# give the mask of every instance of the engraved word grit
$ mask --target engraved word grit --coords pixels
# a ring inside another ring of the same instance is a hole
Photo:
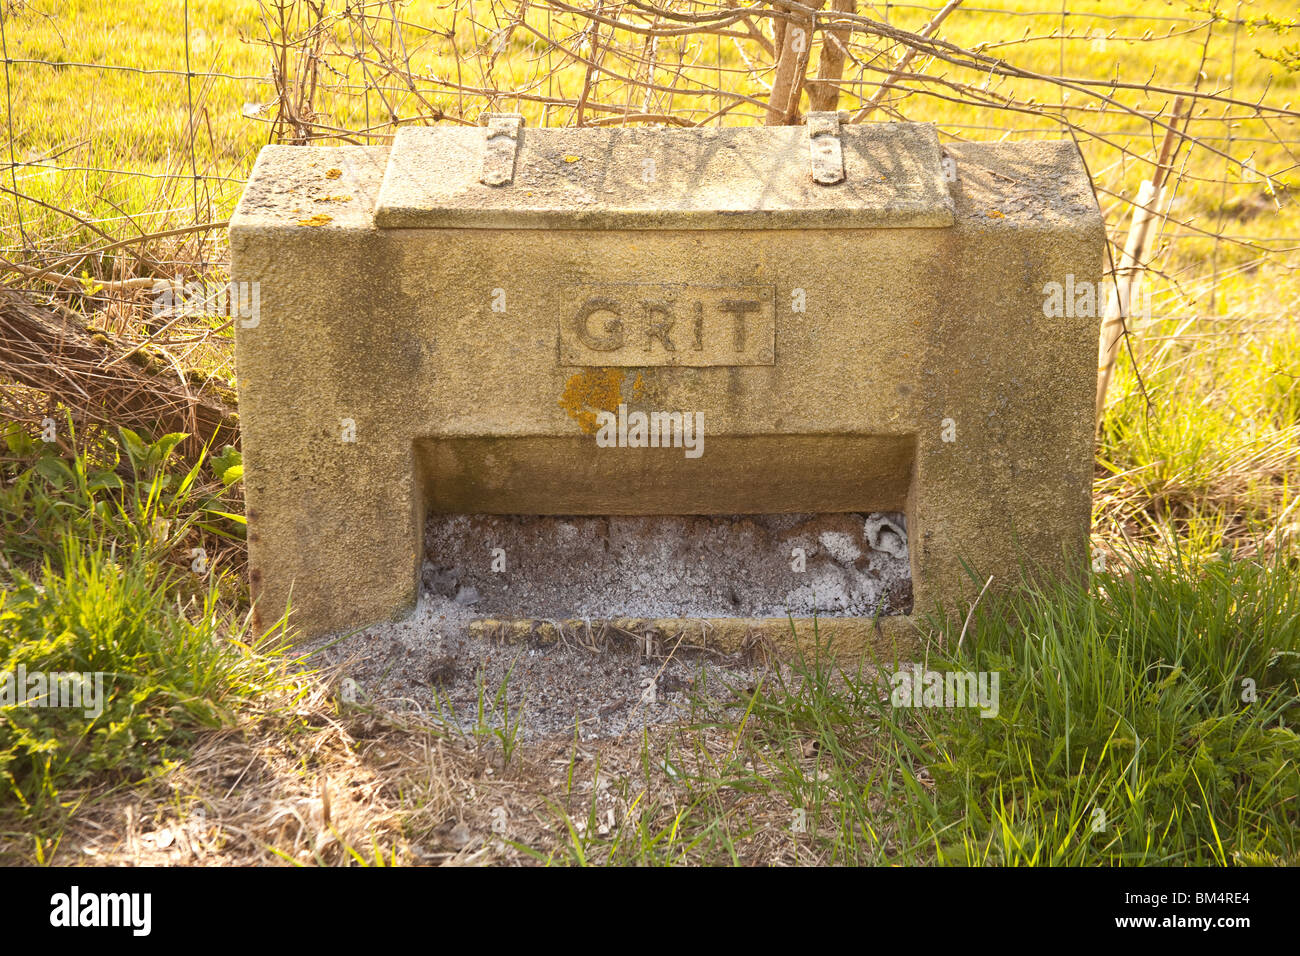
[[[566,297],[575,304],[571,314],[561,317],[559,325],[560,365],[618,367],[681,366],[685,367],[771,365],[775,362],[775,292],[772,286],[625,285],[597,284],[570,288]]]

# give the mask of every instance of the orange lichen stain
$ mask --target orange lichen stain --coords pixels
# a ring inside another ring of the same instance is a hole
[[[314,202],[347,202],[352,200],[352,195],[324,195],[312,197]]]
[[[598,431],[597,414],[600,410],[615,413],[622,399],[622,385],[625,374],[624,370],[616,368],[589,368],[576,373],[567,380],[563,395],[558,403],[570,417],[577,422],[584,433],[594,434]]]
[[[340,178],[342,175],[342,170],[338,168],[331,168],[325,172],[326,178],[332,180]]]
[[[990,218],[994,218],[1001,219],[1006,217],[1001,211],[994,209],[987,211],[986,215]]]
[[[332,221],[332,217],[326,214],[318,213],[306,219],[299,220],[297,224],[301,226],[317,227],[322,226]]]
[[[639,397],[643,386],[643,375],[639,371],[633,383],[633,398]]]

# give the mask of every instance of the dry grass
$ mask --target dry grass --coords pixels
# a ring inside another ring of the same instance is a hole
[[[47,860],[63,865],[205,865],[346,864],[357,860],[411,862],[424,858],[403,834],[410,821],[452,812],[456,794],[471,777],[474,756],[367,714],[339,715],[321,681],[311,696],[289,711],[270,706],[263,712],[245,712],[235,727],[200,734],[188,761],[168,768],[144,784],[106,788],[75,795],[83,805],[57,844],[46,849]],[[404,813],[403,794],[416,783],[425,803],[417,813]],[[30,848],[10,847],[8,856],[21,858]]]
[[[833,862],[811,835],[838,825],[829,805],[797,826],[776,778],[794,767],[811,782],[826,780],[825,755],[811,736],[801,744],[793,765],[776,756],[766,765],[754,742],[758,721],[748,723],[741,771],[751,782],[742,787],[706,785],[741,752],[734,727],[655,727],[644,735],[580,742],[560,737],[519,747],[506,764],[498,747],[451,736],[433,726],[336,704],[334,679],[317,674],[311,695],[288,711],[274,706],[244,714],[236,727],[201,734],[189,759],[140,784],[68,794],[82,805],[60,838],[39,848],[18,844],[0,845],[0,861],[18,863],[40,858],[57,865],[138,866],[340,865],[517,865],[628,862],[726,862],[744,865],[815,865]],[[881,790],[870,797],[886,840],[889,827],[888,800]],[[687,833],[703,819],[709,831],[728,832],[728,847]],[[883,773],[889,758],[883,751],[873,761]],[[643,853],[633,838],[658,841]]]
[[[50,416],[62,432],[66,413],[76,431],[83,432],[90,426],[126,428],[154,436],[182,431],[190,437],[184,444],[191,460],[213,441],[238,442],[238,429],[231,391],[182,363],[176,352],[148,344],[156,335],[142,341],[124,343],[110,336],[111,322],[104,318],[95,326],[87,326],[79,315],[59,302],[43,306],[24,293],[0,288],[0,412],[6,420],[35,425]],[[180,319],[172,319],[164,328],[172,327]]]

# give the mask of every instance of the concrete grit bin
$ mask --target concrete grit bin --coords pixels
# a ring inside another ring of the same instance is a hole
[[[546,609],[528,605],[547,564],[584,576],[584,556],[607,563],[611,540],[651,539],[641,558],[682,562],[682,582],[710,570],[691,550],[736,535],[738,559],[714,572],[774,588],[767,601],[740,600],[738,613],[688,599],[641,614],[670,634],[705,627],[706,639],[726,647],[761,633],[781,648],[792,642],[813,636],[808,600],[788,602],[818,568],[870,582],[896,557],[911,587],[819,609],[818,633],[841,649],[914,645],[917,620],[936,605],[962,609],[979,589],[965,567],[1010,585],[1026,564],[1059,574],[1085,562],[1090,518],[1097,309],[1045,309],[1049,288],[1096,286],[1103,268],[1104,226],[1078,148],[1069,142],[940,145],[934,127],[918,124],[842,125],[835,114],[812,114],[806,127],[701,129],[525,129],[517,116],[489,116],[486,128],[403,128],[390,147],[264,147],[230,227],[233,281],[259,284],[260,314],[235,325],[251,584],[259,626],[275,622],[291,599],[297,633],[308,638],[404,616],[450,552],[465,576],[499,583],[505,604],[467,598],[474,624],[527,632],[533,618],[626,617],[638,587],[604,612],[552,588]],[[651,448],[642,424],[664,433]]]

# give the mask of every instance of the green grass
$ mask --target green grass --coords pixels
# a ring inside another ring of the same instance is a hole
[[[1191,554],[1205,556],[1226,547],[1245,548],[1249,554],[1278,547],[1293,551],[1296,537],[1295,508],[1300,482],[1300,330],[1291,317],[1222,319],[1209,330],[1187,334],[1186,323],[1159,319],[1140,332],[1133,345],[1143,372],[1141,383],[1127,354],[1122,357],[1110,394],[1111,400],[1098,446],[1099,479],[1095,488],[1094,526],[1099,540],[1178,543]]]
[[[960,652],[931,654],[924,667],[936,671],[999,673],[997,716],[982,717],[977,709],[896,707],[890,701],[889,666],[843,673],[814,655],[801,662],[792,680],[764,683],[728,719],[699,721],[661,746],[644,739],[640,780],[615,782],[631,820],[600,837],[595,802],[562,820],[569,839],[555,852],[534,854],[552,864],[768,862],[754,856],[757,843],[784,860],[861,865],[1294,865],[1300,862],[1300,576],[1291,562],[1225,561],[1198,569],[1173,556],[1133,555],[1131,573],[1097,575],[1089,590],[1062,585],[1033,586],[979,605]],[[705,747],[706,731],[723,736],[728,746]],[[942,647],[954,648],[960,628],[944,633]]]
[[[230,600],[221,598],[223,576],[205,567],[196,574],[189,544],[198,525],[213,519],[216,498],[198,494],[203,458],[188,469],[167,466],[180,435],[147,444],[130,432],[69,462],[10,428],[7,434],[13,456],[3,467],[4,486],[0,490],[0,529],[6,561],[0,576],[0,672],[99,674],[103,694],[95,708],[25,706],[11,699],[0,710],[0,829],[56,833],[68,820],[89,787],[135,783],[184,754],[196,731],[230,724],[243,712],[270,699],[290,699],[295,692],[276,647],[278,628],[256,641]],[[121,452],[118,462],[103,461],[102,456],[113,447]]]
[[[1296,864],[1300,856],[1300,592],[1294,558],[1264,563],[1228,559],[1197,567],[1177,555],[1135,557],[1128,573],[1099,575],[1090,594],[1059,587],[1031,588],[978,612],[963,653],[943,660],[940,669],[1002,672],[1001,708],[996,718],[985,720],[972,711],[920,711],[916,736],[925,743],[914,756],[927,760],[936,783],[934,798],[912,811],[909,833],[932,844],[940,862],[1055,865]]]
[[[1279,548],[1294,551],[1297,527],[1295,509],[1300,482],[1300,330],[1291,316],[1224,318],[1211,324],[1159,319],[1139,331],[1132,344],[1142,375],[1126,353],[1119,363],[1098,448],[1099,478],[1095,491],[1094,526],[1100,538],[1168,543],[1178,541],[1192,554],[1209,555],[1224,547],[1244,547],[1249,554]]]

